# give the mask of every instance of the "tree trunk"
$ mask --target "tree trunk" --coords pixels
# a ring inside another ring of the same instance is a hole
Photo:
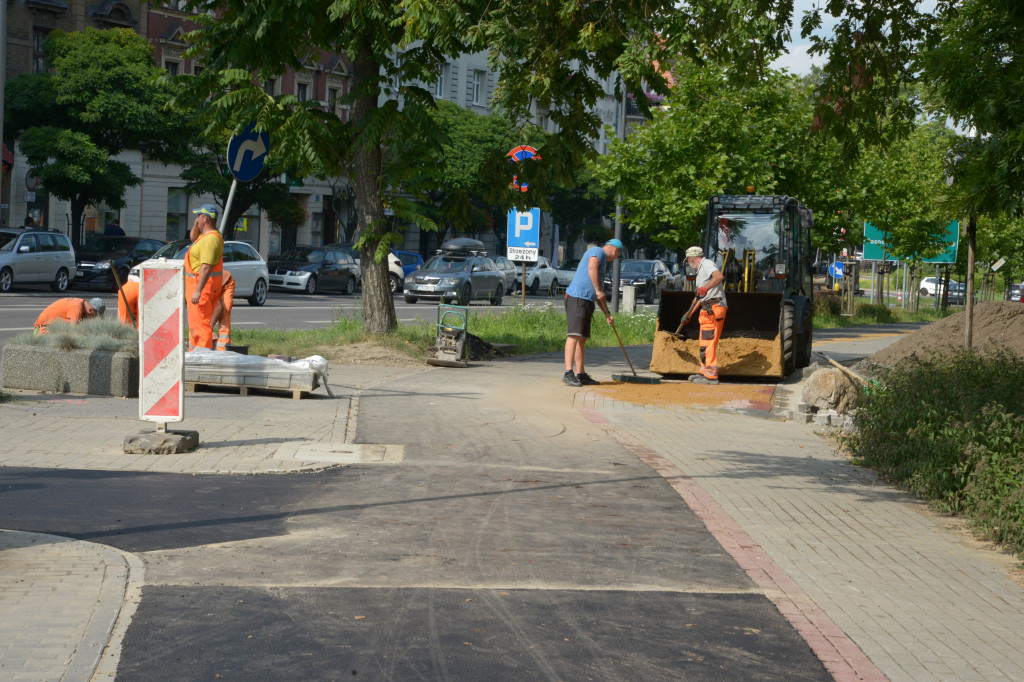
[[[81,247],[84,242],[83,237],[82,220],[86,205],[86,201],[80,197],[71,200],[71,242],[76,249]]]
[[[378,136],[373,135],[361,140],[354,149],[354,186],[358,219],[358,232],[367,237],[360,251],[363,299],[362,308],[364,332],[375,334],[392,334],[397,327],[397,319],[389,282],[387,257],[376,263],[375,256],[376,250],[387,230],[379,184],[382,176],[383,156]],[[362,44],[353,66],[353,88],[360,92],[366,80],[377,79],[381,66],[374,61],[369,44]],[[352,119],[359,140],[370,114],[379,107],[375,88],[369,88],[373,95],[365,95],[353,102]]]
[[[967,278],[966,284],[965,299],[966,322],[965,327],[965,348],[969,350],[972,348],[973,325],[974,303],[973,305],[976,244],[976,229],[977,225],[976,216],[972,213],[968,221],[967,231],[968,241]]]

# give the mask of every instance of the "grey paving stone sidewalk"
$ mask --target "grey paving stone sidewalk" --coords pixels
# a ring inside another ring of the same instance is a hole
[[[330,385],[336,397],[329,397],[322,388],[302,401],[271,394],[240,396],[230,391],[186,394],[184,422],[168,424],[170,430],[196,430],[200,436],[200,446],[195,452],[172,455],[124,454],[123,443],[127,435],[153,430],[154,424],[138,420],[138,400],[95,396],[45,395],[15,390],[16,399],[0,408],[0,437],[5,446],[0,454],[0,466],[14,466],[178,473],[265,473],[320,469],[334,464],[319,457],[302,459],[302,449],[296,445],[352,443],[361,391],[425,369],[414,367],[360,366],[332,367]]]
[[[890,680],[1024,680],[1024,651],[1020,648],[1024,622],[1024,589],[1012,577],[1020,574],[1016,559],[975,540],[954,520],[932,512],[925,505],[877,480],[871,471],[848,464],[831,441],[813,432],[812,426],[708,411],[625,408],[604,410],[613,430],[624,430],[669,461],[711,497],[759,547],[861,648]]]
[[[0,679],[16,681],[112,679],[118,652],[106,649],[120,617],[125,627],[134,607],[130,587],[141,583],[142,563],[130,555],[102,545],[43,534],[0,530],[0,654]]]

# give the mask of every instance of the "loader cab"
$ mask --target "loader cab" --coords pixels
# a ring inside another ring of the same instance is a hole
[[[791,196],[713,196],[708,207],[708,221],[705,233],[705,250],[726,276],[725,288],[727,292],[782,294],[787,299],[795,295],[810,297],[812,288],[810,233],[813,222],[812,212]]]

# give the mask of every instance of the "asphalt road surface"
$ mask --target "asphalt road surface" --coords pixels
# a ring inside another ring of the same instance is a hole
[[[250,306],[244,299],[237,299],[232,314],[232,326],[236,329],[266,328],[305,329],[321,327],[341,318],[361,315],[361,297],[325,294],[309,296],[285,292],[270,291],[265,306],[259,307]],[[38,314],[53,301],[65,297],[91,298],[98,295],[106,302],[108,310],[116,312],[117,299],[114,293],[73,289],[60,295],[42,287],[35,290],[25,287],[19,290],[0,295],[0,345],[19,334],[31,330]],[[434,322],[436,318],[436,302],[406,303],[400,294],[394,297],[396,311],[400,324],[419,320]],[[483,301],[475,301],[470,305],[473,310],[499,310]],[[515,305],[520,299],[518,295],[504,297],[502,308]],[[546,295],[527,296],[527,302],[541,302],[547,300]]]
[[[359,296],[320,294],[311,296],[271,290],[263,307],[250,306],[244,299],[237,299],[232,312],[232,328],[237,329],[267,328],[272,329],[308,329],[321,327],[342,318],[360,316],[362,303]],[[21,333],[32,330],[35,319],[44,308],[57,299],[67,297],[91,298],[98,296],[106,302],[108,311],[116,315],[117,298],[114,293],[83,289],[72,289],[62,294],[52,292],[44,286],[33,288],[25,287],[0,295],[0,346]],[[426,321],[432,323],[436,321],[436,302],[424,301],[409,305],[399,293],[393,298],[399,323]],[[471,311],[502,310],[521,302],[521,294],[504,296],[501,307],[490,306],[486,301],[471,302]],[[561,303],[560,299],[553,299],[545,294],[526,296],[527,303],[540,303],[551,300]]]

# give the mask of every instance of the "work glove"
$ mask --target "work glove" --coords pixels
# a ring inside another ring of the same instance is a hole
[[[704,298],[707,295],[708,291],[706,287],[699,287],[696,291],[696,295],[700,298]]]

